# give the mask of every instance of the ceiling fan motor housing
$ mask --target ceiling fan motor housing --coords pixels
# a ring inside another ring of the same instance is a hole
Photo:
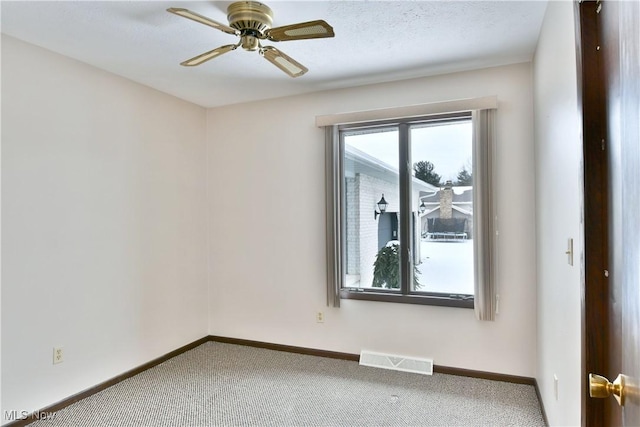
[[[264,38],[264,34],[266,30],[270,29],[273,23],[273,13],[271,9],[263,3],[251,1],[241,1],[230,4],[227,9],[229,25],[241,31],[243,35],[257,36],[259,38]]]

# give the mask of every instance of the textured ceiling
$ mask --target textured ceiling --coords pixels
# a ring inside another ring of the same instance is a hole
[[[1,29],[3,33],[76,59],[203,106],[210,107],[275,97],[487,67],[532,60],[547,1],[272,1],[266,2],[274,12],[274,27],[323,18],[334,27],[335,38],[270,43],[309,68],[308,73],[293,80],[258,54],[238,49],[196,67],[182,67],[178,63],[222,45],[237,43],[236,37],[166,12],[168,7],[183,7],[226,24],[226,8],[232,2],[154,1],[15,1],[1,1]]]

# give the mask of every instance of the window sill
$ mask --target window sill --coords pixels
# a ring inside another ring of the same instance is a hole
[[[374,291],[358,289],[342,289],[340,293],[340,298],[344,299],[367,300],[372,301],[415,304],[452,307],[457,308],[474,308],[474,301],[473,296],[457,295],[429,294],[418,294],[402,295],[394,292],[386,291]]]

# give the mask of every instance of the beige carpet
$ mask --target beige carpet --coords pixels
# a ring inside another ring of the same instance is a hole
[[[359,366],[357,362],[330,359],[220,343],[209,342],[59,411],[53,420],[34,422],[32,426],[349,426],[543,426],[544,422],[533,386],[507,383],[440,374],[429,376]]]

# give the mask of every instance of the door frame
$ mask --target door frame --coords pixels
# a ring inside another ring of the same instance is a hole
[[[581,313],[581,337],[582,347],[581,374],[581,426],[597,426],[610,425],[611,416],[616,416],[611,409],[611,399],[594,399],[589,396],[588,373],[610,374],[610,357],[609,352],[611,327],[609,305],[610,294],[609,267],[609,182],[607,150],[607,130],[606,85],[604,61],[600,50],[601,38],[598,16],[602,1],[588,1],[574,0],[576,32],[578,99],[579,114],[581,118],[583,151],[583,204],[584,259],[582,264]]]

